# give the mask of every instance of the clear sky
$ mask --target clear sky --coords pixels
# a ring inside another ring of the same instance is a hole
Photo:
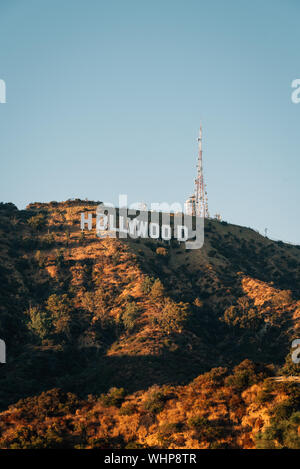
[[[196,166],[198,129],[201,120],[203,125],[204,167],[211,215],[218,213],[227,221],[263,231],[267,226],[271,237],[300,243],[299,186],[300,106],[291,102],[291,81],[300,77],[300,2],[296,0],[181,0],[118,0],[0,0],[0,79],[5,80],[7,88],[7,104],[0,104],[0,200],[13,202],[22,209],[30,202],[85,198],[116,202],[120,193],[128,194],[130,203],[140,200],[147,202],[182,202],[192,193]]]

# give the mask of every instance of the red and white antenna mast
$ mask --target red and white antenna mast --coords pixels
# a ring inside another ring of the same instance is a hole
[[[197,173],[197,177],[195,180],[195,208],[196,216],[205,218],[209,218],[208,207],[208,200],[206,186],[204,182],[203,166],[202,153],[202,125],[200,125],[199,135],[198,140],[198,152]]]

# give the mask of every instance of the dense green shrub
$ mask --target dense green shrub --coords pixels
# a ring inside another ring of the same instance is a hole
[[[225,379],[225,385],[230,386],[240,392],[253,385],[259,382],[264,380],[272,374],[270,370],[262,365],[255,364],[250,360],[246,359],[238,365],[233,369],[233,374],[229,376]]]
[[[145,294],[149,294],[151,291],[153,284],[154,280],[153,277],[150,277],[146,275],[143,280],[141,284],[141,291]]]
[[[166,397],[162,390],[158,388],[154,387],[149,392],[146,400],[144,401],[143,406],[144,410],[154,415],[162,411],[164,407],[166,399]]]
[[[134,403],[130,402],[127,402],[123,404],[119,411],[120,415],[123,415],[128,416],[134,414],[136,411],[136,407]]]
[[[163,285],[159,279],[156,279],[153,284],[150,292],[151,296],[154,300],[158,300],[162,298],[164,295],[164,289]]]
[[[202,416],[193,416],[188,420],[188,424],[191,428],[196,429],[202,429],[206,427],[209,423],[208,419]]]
[[[132,332],[136,325],[136,321],[140,314],[139,308],[137,307],[135,303],[128,303],[122,316],[122,321],[126,331],[128,332]]]
[[[276,307],[280,307],[285,306],[293,301],[292,294],[290,290],[282,290],[273,295],[271,301],[272,305]]]
[[[44,433],[30,426],[23,426],[15,431],[11,438],[7,443],[3,442],[2,446],[7,449],[61,449],[67,447],[62,436],[58,432],[53,429],[47,428]]]
[[[18,401],[14,406],[16,408],[22,410],[22,417],[27,420],[31,420],[35,418],[44,419],[45,417],[60,416],[70,412],[74,412],[77,407],[78,407],[79,403],[77,396],[71,393],[67,393],[58,388],[55,388],[44,392],[37,396],[25,398]]]
[[[42,311],[37,307],[31,307],[27,313],[29,316],[30,320],[27,324],[28,329],[40,339],[42,340],[47,337],[51,333],[52,329],[52,322],[48,312]]]
[[[217,421],[212,421],[202,416],[192,416],[188,421],[188,425],[195,431],[198,438],[200,439],[204,439],[208,441],[212,442],[226,435],[225,428]]]
[[[46,225],[46,218],[44,214],[40,213],[29,218],[27,222],[30,227],[35,230],[38,231],[42,230]]]
[[[282,405],[277,405],[273,410],[273,417],[271,420],[271,424],[264,432],[260,432],[256,437],[256,447],[259,449],[283,448],[288,449],[300,449],[300,436],[298,430],[300,426],[300,412],[296,412],[292,413],[288,403],[282,403]]]
[[[50,315],[52,319],[53,324],[56,334],[63,334],[68,336],[70,332],[71,318],[71,313],[73,306],[71,301],[67,294],[60,295],[54,294],[49,297],[47,301],[46,308]]]
[[[261,328],[264,324],[264,320],[261,316],[257,307],[247,298],[242,297],[238,299],[238,300],[236,305],[232,305],[225,310],[224,314],[223,321],[230,326],[236,327],[242,329],[248,329],[257,330]]]
[[[112,387],[106,394],[102,394],[99,399],[102,404],[106,407],[113,406],[120,407],[125,398],[126,394],[124,388],[122,388]]]
[[[172,300],[168,299],[165,303],[161,313],[157,319],[158,323],[165,332],[169,334],[173,332],[181,333],[184,326],[191,314],[190,307],[188,303],[178,302],[177,303]]]

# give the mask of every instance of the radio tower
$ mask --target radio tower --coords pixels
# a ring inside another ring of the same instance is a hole
[[[206,186],[204,182],[203,166],[202,153],[202,124],[200,127],[198,141],[198,152],[197,173],[197,177],[195,180],[195,211],[196,216],[205,218],[209,218],[208,207],[208,200]]]

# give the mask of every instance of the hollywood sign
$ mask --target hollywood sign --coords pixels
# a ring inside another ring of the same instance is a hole
[[[173,214],[160,212],[141,211],[133,209],[123,208],[116,209],[116,207],[99,204],[94,217],[91,212],[85,212],[81,213],[81,230],[85,230],[86,228],[90,231],[95,228],[98,237],[125,238],[129,237],[134,239],[141,238],[160,239],[167,241],[174,239],[180,242],[184,242],[186,249],[198,249],[202,247],[204,243],[204,218],[194,217],[180,213]]]

